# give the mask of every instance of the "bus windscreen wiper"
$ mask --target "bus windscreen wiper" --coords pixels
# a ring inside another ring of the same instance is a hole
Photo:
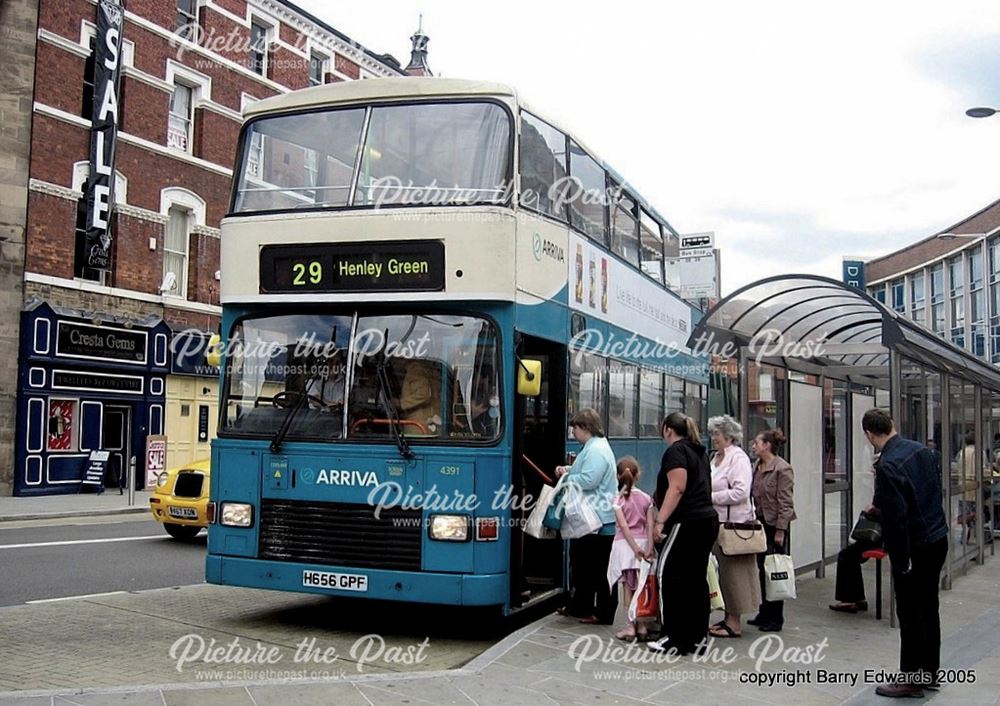
[[[298,411],[304,407],[309,396],[304,392],[299,393],[299,399],[289,408],[271,442],[270,447],[271,454],[280,452],[283,441],[289,430],[292,422]]]
[[[377,377],[378,391],[382,395],[394,440],[402,457],[408,460],[412,459],[415,455],[403,434],[397,408],[392,401],[390,393],[390,384],[388,374],[388,357],[385,352],[385,344],[377,363]],[[388,330],[384,340],[388,341]]]

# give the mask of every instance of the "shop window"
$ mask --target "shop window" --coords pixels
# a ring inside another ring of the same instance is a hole
[[[72,452],[77,451],[78,438],[77,434],[78,408],[78,401],[66,399],[50,399],[49,404],[49,411],[47,427],[47,450],[58,452]]]

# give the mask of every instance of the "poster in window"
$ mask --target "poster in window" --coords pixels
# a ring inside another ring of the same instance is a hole
[[[47,447],[49,451],[73,451],[74,428],[76,421],[76,402],[72,400],[51,399],[50,404],[48,426],[48,442]]]

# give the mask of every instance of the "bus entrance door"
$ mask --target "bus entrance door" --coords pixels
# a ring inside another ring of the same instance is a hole
[[[525,456],[554,480],[554,468],[565,463],[566,423],[566,345],[521,334],[517,350],[520,358],[541,360],[542,366],[541,393],[536,397],[517,396],[515,404],[513,486],[515,497],[538,497],[544,480],[521,456]],[[511,541],[511,607],[518,607],[539,596],[565,586],[565,569],[564,542],[558,539],[535,539],[516,529]],[[524,516],[514,518],[526,520],[531,507],[518,512]]]

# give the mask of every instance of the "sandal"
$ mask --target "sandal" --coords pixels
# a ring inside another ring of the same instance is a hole
[[[568,606],[562,606],[556,610],[556,613],[561,616],[570,617],[574,617],[570,610]]]
[[[581,617],[579,620],[580,623],[593,625],[600,624],[601,620],[595,615],[588,615],[590,616]]]
[[[615,636],[617,639],[630,642],[637,638],[637,634],[632,627],[627,627],[617,632]]]
[[[711,626],[709,630],[709,635],[713,637],[726,638],[739,638],[743,635],[734,631],[729,625],[723,621]],[[722,631],[720,632],[713,632],[713,628]]]

